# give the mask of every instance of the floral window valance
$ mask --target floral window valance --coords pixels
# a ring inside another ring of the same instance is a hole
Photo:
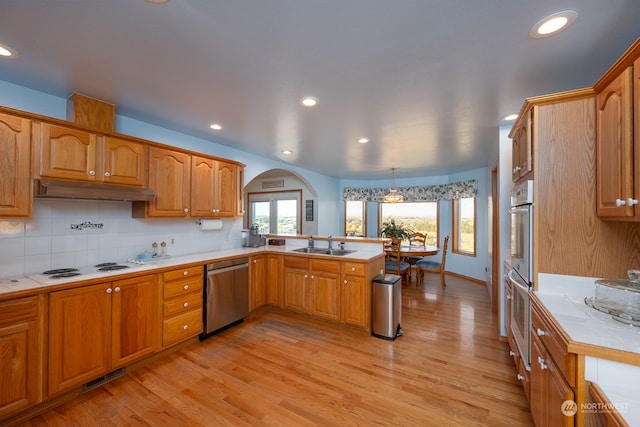
[[[436,185],[403,187],[396,188],[398,192],[404,197],[404,201],[408,202],[448,200],[473,197],[477,197],[477,180],[471,180],[453,183]],[[343,193],[344,201],[361,201],[382,202],[385,195],[389,193],[390,188],[365,188],[345,187]]]

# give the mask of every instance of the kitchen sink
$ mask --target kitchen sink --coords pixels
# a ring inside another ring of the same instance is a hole
[[[343,256],[357,251],[352,250],[334,249],[330,250],[325,248],[315,248],[303,247],[305,248],[294,249],[293,251],[295,252],[315,254],[322,254],[326,255]]]

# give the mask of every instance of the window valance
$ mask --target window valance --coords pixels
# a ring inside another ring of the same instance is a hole
[[[465,181],[438,185],[401,187],[395,189],[403,196],[405,202],[419,202],[428,201],[449,200],[473,197],[477,197],[477,180]],[[365,188],[345,187],[343,193],[343,197],[345,201],[363,201],[382,202],[385,195],[389,193],[390,188]]]

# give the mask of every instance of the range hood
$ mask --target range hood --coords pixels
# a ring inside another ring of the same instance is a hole
[[[68,198],[79,199],[102,200],[135,201],[150,201],[155,199],[156,193],[152,190],[141,188],[90,183],[86,182],[64,181],[45,179],[34,179],[34,197],[39,198]]]

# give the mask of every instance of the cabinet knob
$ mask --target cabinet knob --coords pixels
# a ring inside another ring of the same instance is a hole
[[[521,166],[517,166],[513,168],[513,173],[515,173],[519,172],[521,168],[519,167]]]
[[[346,285],[348,284],[348,281],[345,279],[343,283]]]
[[[96,174],[97,173],[93,170],[91,170],[90,172],[89,170],[89,175],[91,176],[95,176]]]
[[[525,379],[525,377],[520,374],[518,374],[517,377],[517,379],[521,381]]]
[[[314,275],[311,275],[311,279],[314,280],[315,276],[314,278]]]
[[[542,329],[538,328],[536,330],[538,336],[541,336],[548,335],[546,331],[540,330]]]
[[[107,288],[106,291],[107,294],[111,294],[113,290],[111,288]]]
[[[184,302],[183,305],[184,308],[186,308],[190,305],[189,304],[188,302]]]
[[[355,269],[357,268],[353,267],[350,269],[354,272],[357,270]]]
[[[626,203],[626,201],[621,199],[616,199],[615,203],[617,207],[622,206],[624,206]]]
[[[188,330],[188,325],[184,324],[186,325],[183,325],[183,330]]]
[[[189,288],[189,285],[184,285],[183,289],[186,290],[190,289]]]
[[[188,208],[184,208],[184,212],[187,213],[189,212],[189,209]]]
[[[183,276],[188,276],[188,271],[185,270],[183,273]]]
[[[506,299],[509,300],[513,299],[512,298],[512,296],[511,295],[507,295]]]
[[[638,200],[636,199],[628,198],[627,201],[627,205],[630,206],[636,205],[638,204]]]
[[[509,353],[510,356],[513,357],[517,354],[515,352],[511,350]]]
[[[305,279],[309,277],[308,276],[306,273],[304,276]]]
[[[105,177],[109,177],[112,175],[108,172],[105,172],[104,175]]]
[[[114,291],[117,293],[118,292],[120,292],[121,288],[119,287],[115,287]]]
[[[543,370],[547,369],[547,366],[545,362],[545,359],[539,356],[538,358],[538,362],[540,366],[541,370]]]
[[[253,263],[256,264],[257,262],[257,260],[253,260]]]

